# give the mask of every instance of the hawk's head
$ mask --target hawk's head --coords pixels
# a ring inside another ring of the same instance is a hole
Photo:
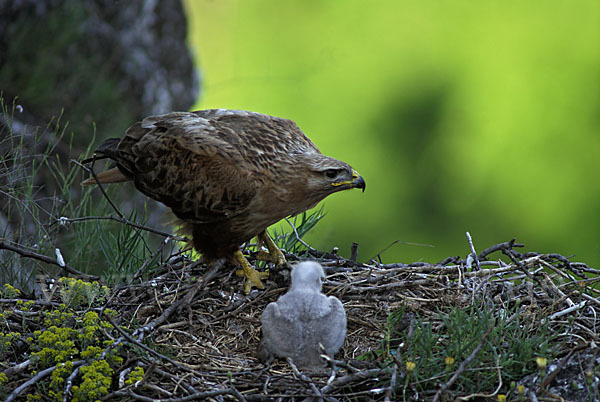
[[[323,198],[335,192],[355,188],[365,190],[366,184],[364,180],[351,166],[346,163],[324,155],[315,153],[310,155],[306,162],[307,172],[307,183],[308,190],[312,193],[321,195]]]

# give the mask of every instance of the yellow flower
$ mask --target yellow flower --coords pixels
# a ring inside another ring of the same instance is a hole
[[[506,402],[506,398],[507,399],[505,394],[498,394],[497,398],[498,402]]]
[[[545,369],[547,365],[547,359],[544,357],[537,357],[536,360],[537,365],[539,369]]]
[[[406,362],[406,370],[410,372],[411,372],[416,368],[416,364],[413,362],[410,361]]]
[[[454,364],[455,360],[453,357],[449,356],[448,356],[444,359],[445,361],[446,366],[450,366]]]
[[[519,395],[524,395],[525,393],[525,386],[523,385],[518,385],[517,387],[517,391]]]

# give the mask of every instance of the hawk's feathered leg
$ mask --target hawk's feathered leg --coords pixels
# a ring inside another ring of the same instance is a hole
[[[242,266],[242,270],[236,270],[236,275],[245,277],[246,281],[244,286],[244,290],[246,294],[250,293],[251,287],[256,287],[260,289],[264,289],[265,287],[261,280],[268,278],[268,272],[260,272],[254,269],[252,266],[244,256],[240,250],[236,250],[234,254],[235,260]]]
[[[284,265],[287,262],[284,255],[265,230],[258,235],[258,245],[259,251],[257,257],[257,259],[264,261],[275,263],[277,267]],[[266,252],[260,248],[263,243],[265,244],[269,251],[270,252]]]

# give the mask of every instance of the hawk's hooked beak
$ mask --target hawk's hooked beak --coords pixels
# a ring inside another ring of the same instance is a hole
[[[362,189],[362,192],[364,192],[366,188],[366,184],[363,178],[354,170],[353,169],[352,177],[352,181],[351,183],[353,187],[357,188]]]
[[[363,178],[354,170],[352,172],[352,178],[351,180],[333,183],[331,183],[332,186],[336,186],[349,185],[354,188],[357,188],[362,189],[363,193],[366,187],[366,184]]]

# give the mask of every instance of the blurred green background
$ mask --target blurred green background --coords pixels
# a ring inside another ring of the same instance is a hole
[[[347,256],[351,242],[360,243],[359,260],[368,260],[393,241],[431,244],[433,248],[398,243],[381,255],[384,262],[438,261],[450,255],[468,254],[464,232],[469,230],[479,251],[492,244],[516,238],[531,250],[576,255],[575,259],[599,266],[600,253],[600,2],[596,1],[375,1],[278,1],[192,1],[185,1],[190,25],[189,38],[203,78],[203,91],[195,108],[229,108],[246,109],[293,119],[325,154],[347,161],[366,178],[367,190],[338,193],[324,200],[327,215],[307,240],[316,248],[327,250],[336,245]]]

